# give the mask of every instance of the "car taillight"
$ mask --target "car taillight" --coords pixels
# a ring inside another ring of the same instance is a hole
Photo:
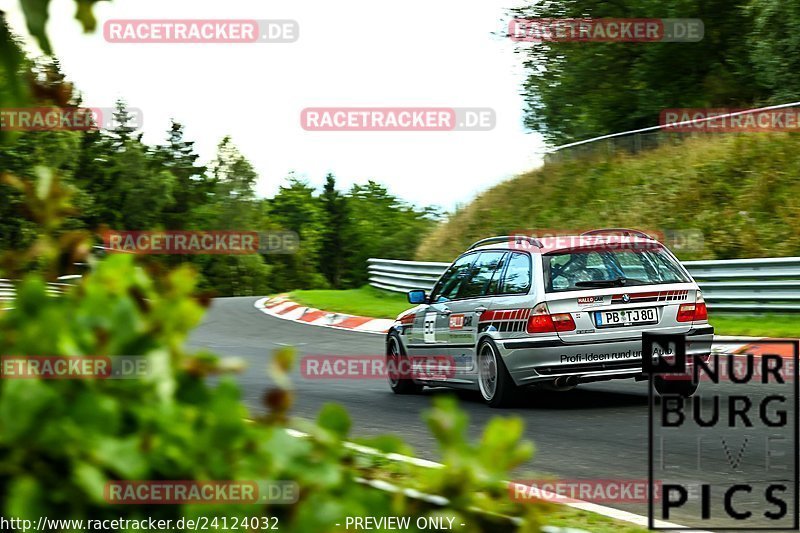
[[[545,303],[541,303],[534,308],[528,320],[526,331],[529,333],[550,333],[558,331],[571,331],[577,328],[571,314],[567,313],[550,314]]]
[[[556,331],[571,331],[576,329],[576,325],[570,313],[562,313],[560,314],[555,314],[551,315]]]
[[[682,304],[679,308],[677,315],[677,321],[681,322],[702,321],[706,321],[708,318],[707,308],[701,292],[697,291],[696,303],[690,304]]]
[[[708,315],[706,304],[703,297],[702,292],[698,289],[696,297],[696,307],[695,312],[694,321],[707,321]]]
[[[695,304],[682,304],[679,308],[677,315],[677,322],[689,322],[693,321],[695,312]]]

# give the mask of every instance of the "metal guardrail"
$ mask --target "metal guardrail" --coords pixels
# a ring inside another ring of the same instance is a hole
[[[76,281],[82,277],[79,273],[57,277],[57,282],[47,283],[47,294],[51,296],[57,296],[64,293],[67,288],[73,286]],[[9,309],[9,302],[15,299],[16,292],[15,287],[16,281],[7,279],[0,278],[0,310]],[[92,246],[96,254],[102,254],[109,250],[114,250],[111,248],[99,245]],[[77,262],[73,264],[80,267],[89,268],[90,263]]]
[[[372,286],[390,291],[403,292],[414,289],[421,289],[430,290],[449,264],[441,262],[422,262],[369,258],[368,265],[369,281]]]
[[[0,310],[8,308],[9,302],[14,301],[16,294],[15,281],[7,279],[0,279]],[[60,282],[47,283],[46,291],[49,296],[57,296],[64,293],[66,289],[73,286],[72,281],[81,277],[80,275],[70,275],[57,278]]]
[[[771,312],[800,311],[800,257],[789,257],[683,262],[685,266],[700,285],[709,308],[716,310],[747,312]],[[440,262],[420,262],[370,258],[368,262],[369,280],[372,286],[390,291],[403,292],[413,289],[430,289],[449,264]]]

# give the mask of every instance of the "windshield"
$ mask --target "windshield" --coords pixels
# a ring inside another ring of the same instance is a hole
[[[691,281],[672,256],[662,248],[639,249],[589,250],[572,250],[561,253],[548,254],[543,256],[546,292],[559,292],[585,289],[595,287],[610,287],[661,284]]]

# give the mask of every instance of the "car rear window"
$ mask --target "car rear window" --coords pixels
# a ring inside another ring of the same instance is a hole
[[[546,292],[556,292],[582,290],[605,287],[644,285],[686,282],[691,280],[676,261],[664,248],[649,246],[645,248],[599,249],[572,250],[548,254],[543,257]]]

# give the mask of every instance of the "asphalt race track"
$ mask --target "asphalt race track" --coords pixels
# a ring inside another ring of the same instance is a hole
[[[534,460],[524,470],[552,474],[563,479],[647,480],[648,474],[648,383],[628,380],[599,384],[585,384],[570,392],[534,391],[515,407],[502,410],[491,409],[484,405],[478,393],[455,392],[447,389],[427,390],[418,396],[395,396],[383,380],[303,380],[297,371],[294,378],[297,394],[293,415],[313,419],[323,403],[336,402],[345,406],[353,419],[353,435],[365,436],[389,433],[399,435],[414,448],[416,457],[438,460],[436,444],[419,416],[437,394],[458,394],[471,420],[471,436],[476,438],[491,416],[514,415],[522,417],[526,425],[526,437],[536,444]],[[300,355],[376,355],[384,353],[383,336],[305,325],[268,316],[254,308],[255,297],[215,299],[202,324],[190,336],[189,348],[206,348],[223,356],[235,356],[245,360],[249,368],[238,377],[243,390],[243,399],[253,412],[263,412],[261,398],[269,383],[266,373],[266,364],[273,350],[283,345],[295,346]],[[705,433],[698,448],[696,434],[688,432],[678,444],[670,445],[665,462],[681,468],[669,471],[664,479],[725,484],[746,480],[754,485],[752,494],[739,494],[734,499],[740,507],[759,514],[776,508],[765,501],[761,485],[770,482],[784,482],[790,489],[781,496],[794,512],[793,471],[765,470],[764,463],[768,445],[763,437],[739,429],[723,435],[727,440],[721,448],[719,436]],[[670,516],[669,521],[698,527],[698,496],[690,496],[689,503]],[[707,527],[731,525],[730,517],[723,523],[713,518],[721,511],[721,496],[712,493],[712,521],[703,524]],[[648,514],[646,504],[596,502],[642,515]],[[757,417],[759,401],[770,393],[764,385],[750,392]],[[741,456],[742,460],[733,468],[729,464]],[[723,407],[720,417],[727,420],[727,410]],[[718,384],[721,391],[734,385]],[[791,434],[786,449],[791,454]],[[697,469],[699,448],[702,466]],[[788,405],[790,421],[795,414]],[[794,431],[791,423],[784,431]],[[704,399],[704,408],[711,404]]]

